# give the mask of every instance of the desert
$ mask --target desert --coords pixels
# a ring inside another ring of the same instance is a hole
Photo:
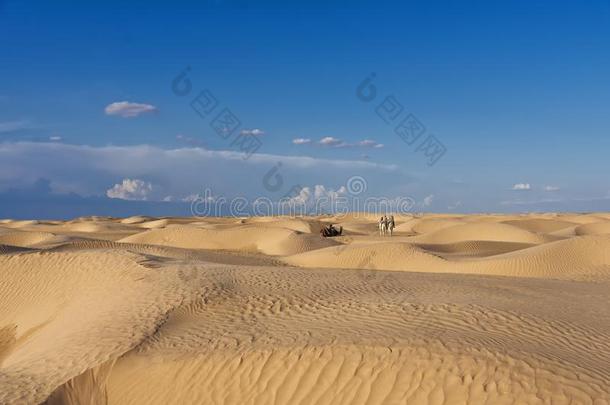
[[[341,215],[254,217],[86,217],[63,221],[5,219],[0,224],[0,404],[356,404],[609,404],[610,396],[610,215],[602,212],[582,214],[397,214],[394,235],[379,235],[377,214],[357,213]],[[341,236],[322,238],[318,230],[331,223],[344,229]]]

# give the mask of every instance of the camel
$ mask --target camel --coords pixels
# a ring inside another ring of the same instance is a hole
[[[323,237],[330,237],[341,236],[342,234],[342,227],[339,227],[339,229],[336,228],[331,224],[328,225],[320,230],[320,235]]]
[[[379,228],[380,236],[388,236],[386,235],[392,236],[393,232],[393,230],[395,227],[395,223],[393,215],[392,215],[389,220],[387,216],[382,216],[379,221]]]
[[[389,220],[388,222],[387,229],[389,232],[390,237],[391,237],[393,233],[393,229],[395,228],[395,224],[394,217],[395,216],[391,215]]]
[[[382,216],[379,221],[379,228],[380,236],[385,236],[385,235],[387,231],[387,219],[383,219],[385,218]]]

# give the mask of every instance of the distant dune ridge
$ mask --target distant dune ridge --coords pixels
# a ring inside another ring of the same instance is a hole
[[[379,237],[375,215],[354,213],[345,216],[222,218],[85,217],[68,221],[0,220],[0,404],[479,404],[610,404],[610,214],[444,215],[397,216],[394,237]],[[318,230],[330,222],[344,227],[344,236],[322,239]]]

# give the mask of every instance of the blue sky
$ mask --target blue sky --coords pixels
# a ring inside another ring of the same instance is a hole
[[[73,193],[83,196],[106,196],[115,185],[123,188],[125,179],[141,181],[142,190],[112,194],[116,198],[180,201],[211,187],[215,194],[278,197],[283,191],[270,191],[261,178],[279,161],[287,192],[290,184],[337,191],[354,175],[366,178],[370,195],[389,197],[409,196],[425,211],[522,211],[546,209],[577,210],[590,208],[585,202],[595,201],[595,210],[610,207],[610,186],[604,174],[608,173],[610,82],[610,1],[562,2],[540,1],[482,2],[268,2],[224,1],[120,4],[111,2],[92,4],[0,1],[0,192],[30,187],[41,178],[49,180],[52,193]],[[208,89],[220,103],[212,116],[227,106],[243,123],[237,131],[258,129],[262,147],[247,161],[233,155],[239,152],[210,128],[211,116],[203,120],[188,104],[203,89]],[[387,96],[393,96],[404,108],[404,116],[411,113],[427,128],[423,137],[409,146],[374,111]],[[432,167],[417,145],[432,134],[447,151]],[[374,71],[377,98],[368,104],[356,97],[356,87]],[[193,91],[181,98],[172,92],[172,80],[188,65]],[[141,113],[125,118],[125,107],[142,109]],[[109,114],[106,108],[121,101],[134,104],[119,105]],[[310,143],[295,145],[294,139],[307,139]]]

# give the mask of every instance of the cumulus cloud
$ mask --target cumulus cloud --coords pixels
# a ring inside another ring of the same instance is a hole
[[[549,192],[559,191],[561,187],[548,185],[544,187],[544,191]]]
[[[297,138],[293,139],[292,143],[296,145],[310,144],[311,143],[311,139],[307,138]]]
[[[292,207],[297,211],[303,213],[313,213],[332,212],[337,209],[337,202],[339,198],[348,195],[346,186],[340,186],[337,190],[323,185],[317,184],[312,187],[306,186],[293,191],[292,196],[286,196],[279,201],[280,208],[284,209]]]
[[[285,199],[284,204],[289,205],[309,205],[312,197],[311,187],[303,187],[299,190],[296,190],[293,196]]]
[[[331,136],[321,138],[318,143],[323,146],[331,146],[335,147],[340,146],[344,144],[342,140],[339,139]]]
[[[111,188],[106,191],[106,196],[110,198],[114,198],[126,200],[133,200],[142,201],[147,200],[152,190],[152,184],[139,179],[131,179],[125,178],[120,184],[116,184]]]
[[[327,188],[323,185],[314,185],[314,197],[316,200],[321,198],[334,199],[346,194],[347,190],[345,186],[341,186],[340,188],[336,190]]]
[[[264,135],[265,133],[263,130],[254,128],[256,129],[243,129],[241,132],[242,135],[250,135],[257,136]]]
[[[530,190],[531,188],[531,187],[530,183],[518,183],[513,185],[512,190]]]
[[[312,187],[306,186],[297,191],[294,196],[287,201],[302,203],[300,204],[313,205],[317,201],[322,199],[329,200],[334,200],[339,197],[347,194],[347,190],[345,186],[340,186],[337,190],[318,184]]]
[[[402,213],[411,212],[416,203],[412,198],[405,196],[397,196],[391,197],[370,195],[366,198],[362,198],[362,195],[350,193],[347,186],[341,186],[337,188],[333,188],[318,184],[311,187],[307,186],[294,190],[290,198],[287,196],[277,202],[279,209],[277,212],[283,213],[302,214],[312,214],[319,215],[325,213],[332,213],[352,211],[368,212],[378,214],[385,214],[393,212],[400,212]]]
[[[155,106],[148,104],[137,103],[125,101],[119,102],[114,102],[105,107],[105,115],[116,115],[125,118],[131,118],[136,117],[143,114],[157,111],[157,108]]]

